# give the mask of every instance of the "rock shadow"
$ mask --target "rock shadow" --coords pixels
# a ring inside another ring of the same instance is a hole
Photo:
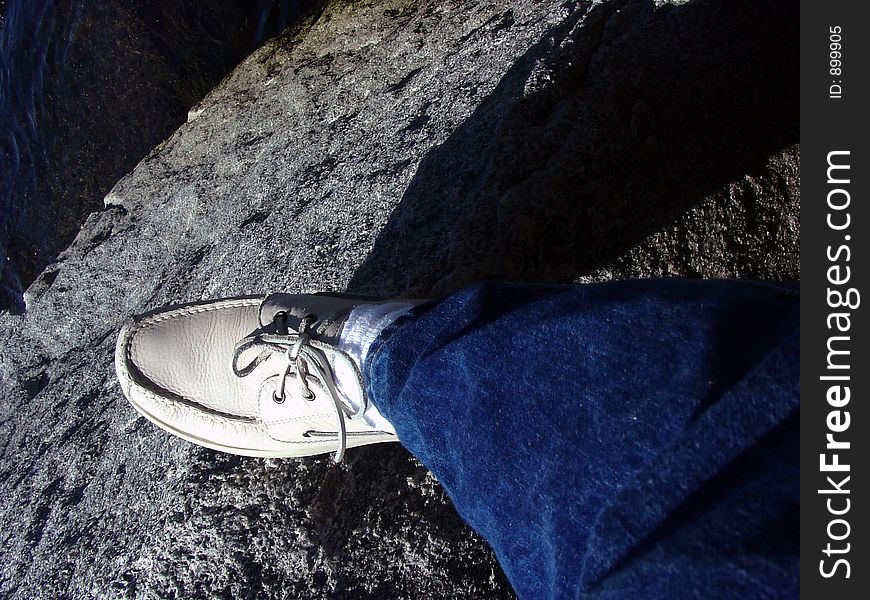
[[[5,22],[0,31],[0,310],[24,311],[23,292],[75,237],[89,214],[103,208],[103,198],[119,180],[185,121],[189,109],[250,53],[269,38],[323,8],[318,0],[257,0],[242,3],[231,0],[144,0],[133,2],[118,0],[13,0],[6,5]]]
[[[354,275],[347,289],[364,293],[426,296],[445,293],[479,280],[568,283],[607,265],[652,234],[671,224],[706,197],[747,175],[765,174],[768,158],[799,142],[798,5],[784,0],[760,3],[749,0],[697,0],[688,4],[656,6],[651,0],[616,0],[595,6],[587,2],[568,3],[572,15],[548,33],[509,70],[492,93],[446,141],[429,152],[376,241],[373,250]]]

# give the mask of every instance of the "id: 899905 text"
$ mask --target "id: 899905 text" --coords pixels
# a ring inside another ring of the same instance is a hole
[[[829,94],[829,98],[834,99],[838,99],[842,98],[843,88],[843,43],[842,27],[839,25],[829,27],[829,73],[830,79]]]

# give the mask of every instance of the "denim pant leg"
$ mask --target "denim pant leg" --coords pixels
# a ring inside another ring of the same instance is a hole
[[[371,400],[395,426],[401,442],[435,474],[466,521],[488,541],[520,598],[796,597],[798,566],[799,293],[793,287],[738,281],[648,280],[549,288],[482,284],[424,306],[394,324],[377,339],[365,367]]]

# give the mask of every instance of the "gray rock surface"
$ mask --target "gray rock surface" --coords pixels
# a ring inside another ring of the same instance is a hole
[[[126,316],[166,303],[269,290],[353,290],[387,294],[436,294],[481,279],[562,282],[655,275],[786,279],[798,277],[798,6],[789,1],[703,0],[672,6],[634,0],[604,2],[387,1],[329,2],[320,14],[258,50],[191,112],[189,121],[116,185],[106,199],[107,209],[91,215],[70,247],[28,288],[26,314],[0,316],[2,403],[0,410],[0,596],[20,597],[497,598],[512,594],[489,549],[461,521],[433,477],[398,445],[356,449],[337,467],[327,457],[279,461],[238,458],[200,449],[155,430],[126,405],[113,375],[113,339]]]
[[[4,8],[7,17],[0,28],[0,309],[21,309],[21,293],[72,240],[89,213],[101,207],[103,198],[120,177],[128,173],[150,150],[183,123],[188,110],[249,53],[315,4],[312,0],[102,0],[14,0]]]

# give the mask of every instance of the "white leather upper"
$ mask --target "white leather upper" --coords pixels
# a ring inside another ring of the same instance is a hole
[[[260,418],[272,439],[289,442],[318,440],[322,441],[322,437],[311,437],[315,433],[337,433],[336,414],[333,402],[328,393],[313,377],[307,379],[310,390],[314,393],[314,399],[306,400],[298,394],[291,394],[284,403],[276,403],[272,396],[277,387],[278,375],[263,382],[259,395]],[[345,419],[345,426],[350,438],[356,434],[372,432],[372,428],[363,421]],[[290,374],[287,384],[291,389],[296,386],[296,374]]]
[[[257,389],[260,382],[234,377],[231,366],[235,343],[258,327],[258,311],[259,301],[242,299],[181,308],[142,319],[131,336],[128,351],[131,362],[145,378],[157,386],[175,395],[190,399],[203,406],[222,413],[253,418],[257,417],[257,406],[244,399]]]
[[[314,401],[305,400],[296,392],[295,374],[288,378],[287,386],[291,392],[284,403],[274,403],[273,396],[286,363],[280,354],[272,356],[247,377],[236,377],[231,367],[236,344],[259,327],[260,297],[246,297],[175,307],[139,317],[121,329],[116,350],[116,371],[125,394],[137,410],[162,428],[195,443],[224,451],[251,456],[297,456],[335,451],[337,428],[335,410],[328,395],[314,378],[306,379],[315,395]],[[346,420],[349,447],[381,441],[396,441],[395,436],[374,431],[363,422]]]

